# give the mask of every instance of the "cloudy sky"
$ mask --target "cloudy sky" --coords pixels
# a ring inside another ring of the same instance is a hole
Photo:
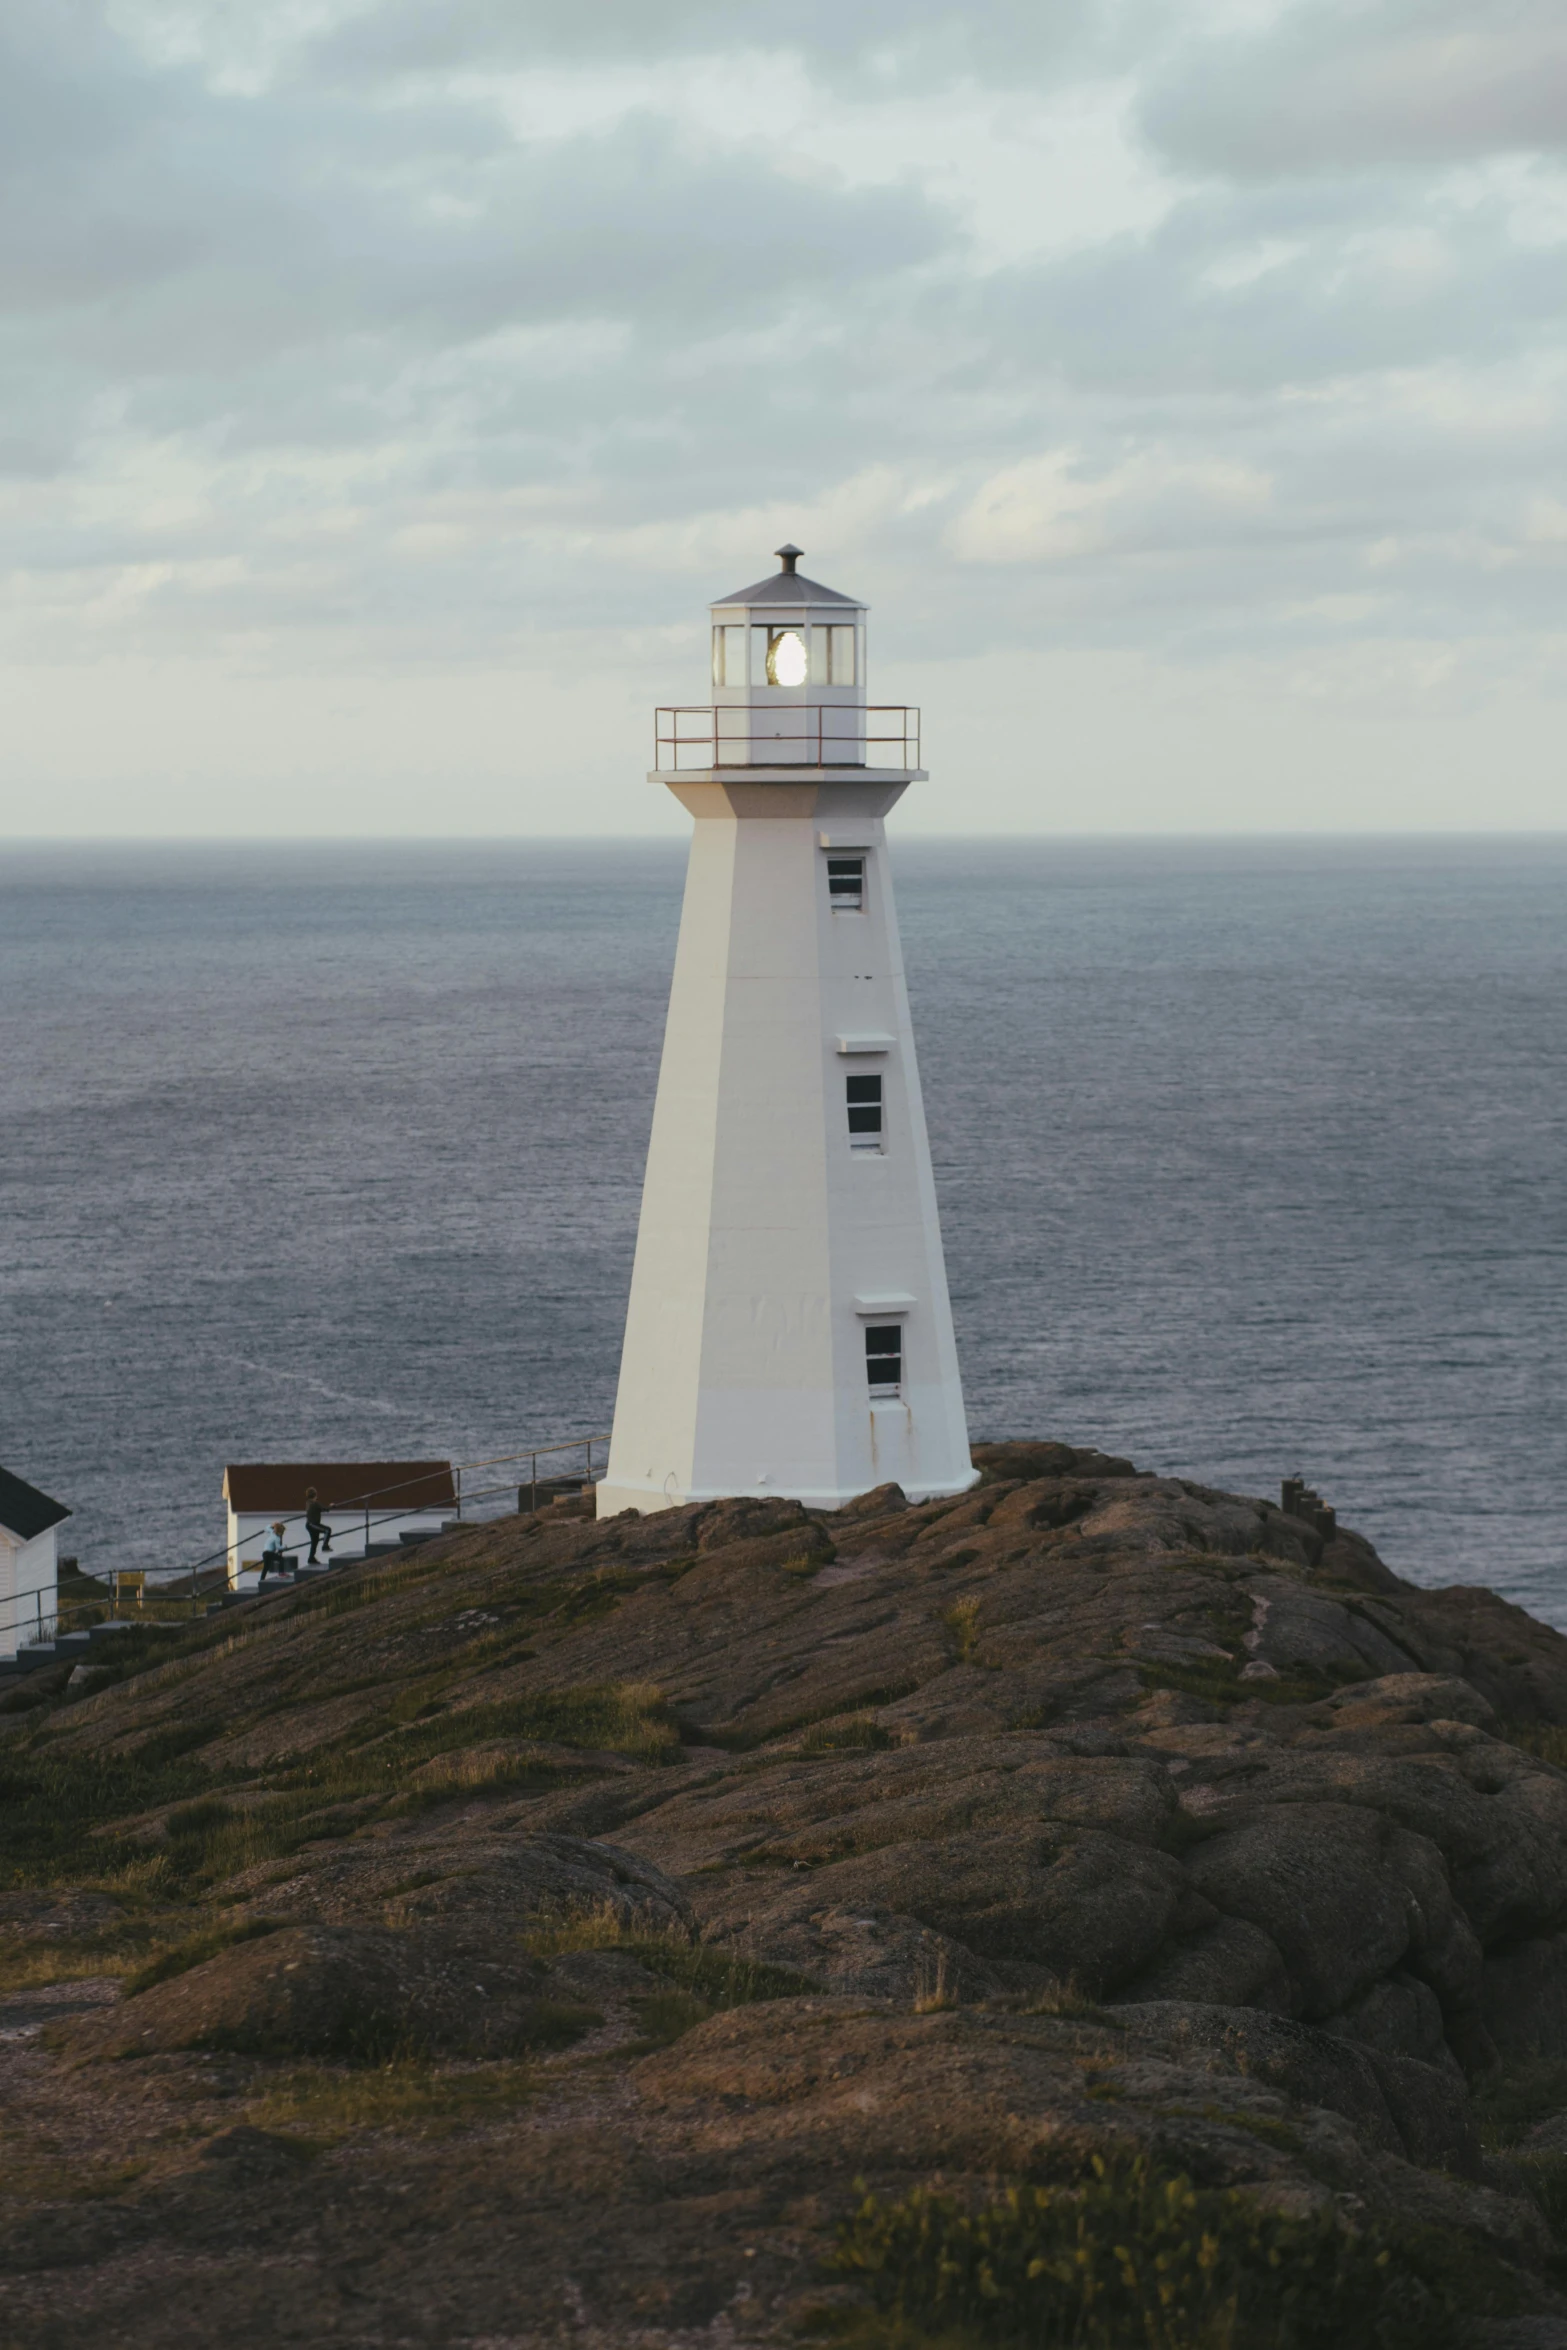
[[[0,15],[0,831],[6,834],[643,832],[684,822],[645,782],[653,703],[703,697],[706,601],[760,574],[786,534],[808,548],[806,570],[872,601],[872,695],[924,703],[932,774],[909,825],[951,831],[1560,828],[1567,637],[1567,12],[1550,0],[836,0],[268,0],[6,0]]]

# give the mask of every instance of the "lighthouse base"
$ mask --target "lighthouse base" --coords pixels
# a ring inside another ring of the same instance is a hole
[[[731,1498],[792,1499],[813,1510],[835,1511],[860,1498],[861,1493],[872,1488],[788,1491],[772,1483],[686,1491],[605,1479],[595,1487],[597,1518],[606,1519],[634,1509],[639,1515]],[[910,1503],[957,1497],[979,1481],[980,1471],[975,1469],[953,1483],[913,1484],[903,1488]]]

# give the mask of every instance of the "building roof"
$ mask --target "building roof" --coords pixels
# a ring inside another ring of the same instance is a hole
[[[797,572],[795,564],[802,550],[788,543],[777,551],[782,567],[779,572],[734,593],[714,600],[714,608],[721,605],[770,606],[838,605],[854,610],[867,609],[856,600]]]
[[[22,1541],[29,1541],[70,1516],[70,1509],[8,1471],[0,1468],[0,1526]]]
[[[237,1513],[299,1514],[305,1509],[307,1490],[314,1485],[323,1510],[339,1510],[357,1506],[424,1511],[452,1508],[457,1500],[451,1464],[448,1460],[384,1461],[362,1462],[228,1464],[224,1470],[223,1496]]]

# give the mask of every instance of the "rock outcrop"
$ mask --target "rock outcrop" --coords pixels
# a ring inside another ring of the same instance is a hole
[[[1061,1444],[981,1447],[982,1485],[957,1501],[912,1507],[890,1487],[827,1519],[787,1502],[737,1501],[597,1524],[554,1512],[484,1525],[419,1553],[245,1605],[164,1664],[17,1722],[0,1754],[16,1785],[92,1785],[99,1810],[47,1887],[14,1890],[0,1921],[15,1943],[137,1956],[206,1928],[220,1941],[145,1990],[55,2018],[30,2096],[125,2114],[129,2083],[176,2082],[248,2161],[258,2139],[289,2209],[325,2190],[276,2149],[277,2066],[527,2062],[527,2118],[472,2123],[502,2168],[473,2191],[506,2240],[527,2323],[467,2263],[468,2214],[442,2221],[439,2295],[398,2339],[549,2339],[572,2323],[627,2342],[738,2313],[757,2340],[785,2334],[821,2282],[816,2264],[859,2174],[886,2184],[1035,2175],[1128,2145],[1294,2208],[1375,2209],[1473,2236],[1549,2311],[1551,2237],[1535,2182],[1550,2145],[1503,2157],[1479,2130],[1488,2083],[1567,2061],[1567,1770],[1567,1642],[1485,1590],[1425,1591],[1398,1580],[1354,1533]],[[144,2273],[208,2245],[218,2151],[195,2172],[150,2156],[158,2192],[120,2197],[101,2242],[135,2240]],[[77,2305],[129,2343],[203,2338],[151,2329],[150,2306],[76,2280]],[[238,2342],[268,2341],[262,2253],[237,2239]],[[593,2184],[593,2226],[546,2184],[561,2168]],[[295,2279],[287,2323],[339,2339]],[[395,2157],[431,2193],[423,2138]],[[353,2170],[352,2132],[327,2164]]]

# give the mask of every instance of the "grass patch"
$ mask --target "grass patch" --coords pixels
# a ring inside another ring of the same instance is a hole
[[[1298,2159],[1303,2154],[1303,2144],[1298,2131],[1274,2116],[1241,2113],[1221,2106],[1209,2105],[1203,2108],[1203,2118],[1221,2127],[1237,2128],[1280,2151]]]
[[[892,2203],[869,2197],[843,2227],[831,2265],[867,2287],[874,2315],[843,2328],[869,2341],[1058,2344],[1076,2350],[1346,2350],[1457,2350],[1474,2319],[1510,2305],[1504,2273],[1469,2246],[1435,2234],[1395,2233],[1371,2224],[1354,2232],[1332,2220],[1294,2220],[1263,2212],[1239,2192],[1203,2189],[1142,2159],[1114,2167],[1099,2159],[1077,2187],[1018,2187],[979,2210],[948,2194],[920,2189]]]
[[[546,1757],[524,1753],[465,1751],[439,1757],[420,1769],[418,1784],[382,1807],[383,1818],[411,1816],[465,1794],[501,1793],[517,1789],[542,1790],[581,1776],[579,1771]]]
[[[11,2140],[0,2146],[0,2197],[12,2204],[55,2204],[106,2200],[133,2186],[150,2167],[145,2159],[114,2161],[74,2152],[69,2155],[31,2151]]]
[[[100,1934],[80,1937],[50,1936],[13,1945],[0,1945],[0,1994],[65,1982],[124,1975],[145,1955],[149,1931],[129,1927],[107,1929]]]
[[[1567,2059],[1539,2059],[1501,2068],[1482,2079],[1472,2093],[1483,2142],[1490,2148],[1512,2147],[1532,2126],[1567,2109]]]
[[[892,1704],[913,1693],[920,1685],[917,1677],[909,1677],[858,1692],[846,1704],[840,1700],[758,1728],[715,1727],[686,1724],[688,1742],[707,1744],[732,1752],[745,1753],[804,1731],[822,1722],[834,1720],[852,1709],[867,1710]]]
[[[548,1691],[447,1711],[427,1690],[400,1720],[390,1707],[280,1774],[284,1785],[314,1785],[336,1797],[384,1792],[387,1775],[406,1775],[442,1755],[508,1738],[616,1754],[651,1763],[679,1762],[681,1751],[675,1718],[660,1690],[651,1684],[608,1684]]]
[[[672,2044],[716,2010],[692,1992],[674,1987],[641,1997],[635,2004],[638,2036],[623,2053],[638,2056]]]
[[[55,1754],[36,1743],[29,1749],[9,1752],[0,1766],[0,1800],[7,1821],[2,1881],[9,1886],[91,1882],[146,1855],[133,1837],[100,1833],[111,1823],[201,1793],[203,1777],[199,1767],[176,1756],[148,1756],[145,1746],[136,1755]]]
[[[1525,2149],[1509,2154],[1508,2164],[1537,2205],[1553,2235],[1560,2239],[1567,2237],[1567,2155],[1560,2152],[1531,2152]]]
[[[224,1736],[230,1725],[214,1718],[183,1721],[152,1733],[138,1743],[133,1759],[145,1769],[154,1771],[194,1753],[198,1749]]]
[[[659,1980],[664,1987],[637,2000],[640,2041],[629,2053],[638,2054],[668,2044],[713,2014],[761,2002],[804,1995],[819,1987],[791,1970],[695,1942],[676,1930],[648,1930],[606,1908],[564,1917],[523,1937],[523,1947],[536,1958],[551,1959],[571,1952],[606,1951],[622,1953]]]
[[[318,2143],[331,2143],[363,2132],[384,2131],[420,2137],[440,2137],[515,2113],[532,2095],[533,2079],[527,2067],[516,2063],[491,2064],[469,2069],[400,2061],[373,2071],[299,2070],[279,2081],[245,2113],[252,2125],[272,2131],[296,2131]]]
[[[1516,1747],[1560,1768],[1567,1769],[1567,1726],[1538,1723],[1508,1723],[1500,1726],[1497,1734]]]
[[[1567,2151],[1535,2150],[1520,2142],[1536,2124],[1567,2110],[1567,2059],[1538,2059],[1500,2069],[1483,2080],[1472,2093],[1483,2146],[1491,2153],[1500,2155],[1538,2206],[1553,2234],[1567,2242]]]
[[[921,2015],[951,2011],[959,2004],[957,1982],[946,1948],[938,1948],[933,1956],[928,1946],[922,1952],[916,1972],[912,2003],[914,2013]]]
[[[179,1807],[169,1813],[165,1824],[170,1839],[177,1843],[193,1838],[205,1841],[216,1828],[226,1825],[237,1816],[232,1806],[218,1798],[204,1797],[191,1804]]]
[[[427,1676],[335,1741],[268,1770],[266,1793],[239,1806],[223,1793],[244,1775],[237,1767],[203,1768],[195,1751],[235,1726],[204,1718],[173,1724],[145,1738],[131,1755],[58,1751],[41,1732],[26,1746],[0,1750],[0,1796],[8,1828],[0,1885],[127,1881],[126,1872],[142,1870],[144,1892],[189,1899],[247,1869],[287,1857],[307,1843],[352,1833],[368,1818],[423,1808],[467,1792],[549,1782],[557,1769],[546,1757],[491,1752],[464,1762],[463,1751],[502,1743],[566,1745],[661,1765],[684,1760],[675,1720],[660,1690],[641,1683],[558,1689],[450,1712]],[[167,1847],[149,1856],[142,1819],[166,1811]],[[433,1763],[439,1767],[421,1784],[417,1775]]]
[[[1083,1991],[1072,1975],[1061,1981],[1029,1992],[1021,2012],[1027,2014],[1103,2022],[1108,2020],[1101,2005]]]
[[[964,1663],[972,1659],[978,1644],[978,1621],[980,1602],[973,1596],[955,1603],[943,1612],[940,1619],[952,1636],[958,1661]]]
[[[1186,1666],[1166,1663],[1143,1664],[1138,1667],[1138,1678],[1146,1691],[1171,1690],[1224,1708],[1256,1699],[1274,1705],[1308,1705],[1318,1702],[1347,1681],[1365,1676],[1315,1674],[1242,1681],[1239,1661],[1212,1659]]]
[[[170,1887],[190,1899],[265,1862],[289,1856],[308,1844],[348,1835],[360,1824],[361,1814],[324,1804],[322,1790],[307,1788],[272,1797],[239,1811],[219,1804],[209,1826],[172,1839],[167,1858]]]
[[[892,1748],[897,1742],[894,1735],[868,1716],[857,1716],[845,1721],[826,1721],[815,1724],[806,1731],[801,1741],[802,1751],[808,1754],[860,1749],[882,1751]]]
[[[132,1998],[160,1983],[174,1979],[237,1944],[266,1936],[280,1929],[285,1920],[247,1919],[213,1927],[162,1950],[126,1977],[124,1995]]]

